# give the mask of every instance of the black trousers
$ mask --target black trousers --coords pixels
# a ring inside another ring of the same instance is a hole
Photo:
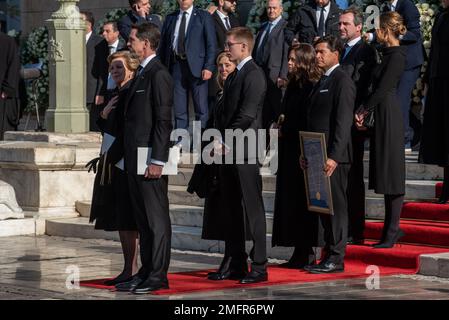
[[[349,224],[349,236],[356,240],[364,239],[365,221],[365,194],[364,171],[364,164],[363,160],[364,156],[364,145],[366,136],[365,133],[355,129],[353,129],[352,134],[353,156],[353,161],[350,167],[347,194],[348,202]]]
[[[262,179],[259,172],[259,166],[256,164],[242,164],[240,165],[220,165],[219,171],[220,183],[225,191],[223,192],[221,200],[225,211],[228,217],[224,223],[226,229],[225,233],[226,255],[230,256],[238,265],[247,259],[245,244],[246,237],[252,239],[253,243],[253,248],[251,251],[252,269],[256,271],[264,271],[266,268],[267,257],[266,248],[266,220],[262,194]]]
[[[346,193],[347,189],[348,177],[350,168],[350,164],[339,164],[330,179],[331,185],[334,215],[328,215],[324,214],[320,216],[320,220],[324,229],[325,247],[327,255],[325,259],[334,263],[343,263],[346,249],[347,241],[348,216],[347,201],[347,197]]]
[[[169,215],[168,186],[168,180],[167,176],[163,176],[159,179],[153,179],[149,180],[137,175],[128,174],[128,182],[130,195],[131,205],[136,222],[139,234],[140,250],[142,266],[138,274],[143,279],[159,282],[167,282],[167,275],[170,261],[171,239],[171,223]]]

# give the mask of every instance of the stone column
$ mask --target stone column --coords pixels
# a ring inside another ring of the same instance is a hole
[[[46,113],[46,128],[49,132],[68,133],[84,133],[89,131],[89,115],[85,105],[86,81],[85,23],[80,17],[79,10],[76,5],[79,0],[57,0],[60,5],[60,9],[53,13],[51,19],[47,20],[46,24],[49,30],[49,42],[48,46],[49,60],[50,91],[49,108]]]

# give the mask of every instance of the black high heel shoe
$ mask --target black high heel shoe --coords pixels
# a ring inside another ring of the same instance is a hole
[[[400,228],[392,240],[392,242],[380,242],[376,244],[373,245],[373,248],[377,249],[390,248],[394,247],[394,246],[399,240],[401,238],[406,235],[405,234],[404,231],[401,229]]]

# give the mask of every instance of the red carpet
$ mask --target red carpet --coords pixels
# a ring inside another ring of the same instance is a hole
[[[449,205],[442,205],[426,202],[409,202],[404,204],[401,216],[401,228],[406,234],[400,241],[408,244],[398,244],[392,249],[374,249],[369,246],[348,246],[345,261],[345,273],[322,275],[314,275],[304,271],[286,269],[273,266],[269,266],[269,281],[252,285],[241,285],[236,281],[227,280],[218,282],[207,280],[206,275],[211,270],[204,270],[180,273],[173,273],[169,274],[170,289],[154,292],[159,295],[167,295],[238,288],[261,287],[309,282],[332,281],[344,279],[369,277],[366,270],[369,265],[374,265],[379,267],[382,276],[398,274],[415,274],[419,269],[419,255],[440,253],[449,251]],[[382,231],[383,221],[377,222],[367,222],[365,234],[366,239],[379,240]],[[106,279],[81,281],[81,286],[103,289],[115,289],[102,285]],[[436,198],[441,190],[441,184],[436,184]]]
[[[242,285],[233,280],[215,281],[207,280],[206,275],[212,270],[206,270],[178,273],[172,273],[168,276],[170,285],[170,289],[157,291],[153,294],[162,295],[168,295],[197,292],[214,291],[218,290],[253,287],[263,287],[275,285],[290,284],[310,282],[332,281],[345,279],[369,277],[370,273],[366,273],[367,264],[352,260],[348,260],[345,265],[345,273],[321,275],[314,275],[304,271],[280,268],[275,266],[270,266],[268,270],[269,274],[269,281],[252,285]],[[380,271],[383,276],[398,274],[412,274],[417,271],[413,268],[408,268],[386,267],[381,266]],[[100,280],[93,280],[81,281],[80,286],[102,289],[108,289],[112,290],[115,288],[103,285],[105,278]]]

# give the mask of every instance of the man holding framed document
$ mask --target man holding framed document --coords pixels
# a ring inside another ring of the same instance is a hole
[[[307,117],[307,130],[314,133],[324,134],[325,151],[323,160],[324,166],[316,167],[311,164],[311,159],[301,159],[301,167],[306,170],[319,170],[315,175],[323,174],[330,180],[329,201],[325,206],[321,200],[326,196],[321,194],[315,196],[315,207],[323,207],[323,213],[320,218],[324,230],[325,246],[324,254],[320,264],[310,265],[304,269],[312,273],[331,273],[344,271],[344,261],[347,239],[348,213],[346,192],[351,159],[352,159],[351,140],[351,131],[356,91],[355,86],[349,75],[339,66],[339,60],[343,47],[338,38],[331,36],[326,36],[315,41],[315,47],[318,65],[326,72],[314,88],[309,98]]]

